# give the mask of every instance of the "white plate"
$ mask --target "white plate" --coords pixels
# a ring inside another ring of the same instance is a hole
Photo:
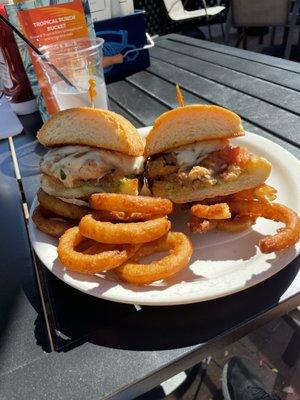
[[[277,225],[272,221],[265,220],[260,218],[254,228],[239,234],[234,234],[212,231],[203,235],[197,234],[191,235],[194,251],[189,267],[167,281],[159,281],[147,286],[141,286],[120,282],[113,272],[96,275],[83,275],[66,270],[57,258],[56,245],[57,241],[37,230],[30,218],[29,225],[30,237],[35,251],[42,262],[54,275],[71,286],[90,295],[109,300],[127,303],[145,305],[169,305],[193,303],[225,296],[243,290],[259,283],[272,276],[291,262],[299,252],[300,246],[290,248],[282,252],[267,254],[262,254],[257,246],[260,238],[265,234],[274,233]],[[264,138],[248,132],[245,137],[232,140],[237,145],[244,145],[253,153],[267,158],[272,164],[272,174],[267,182],[278,189],[278,201],[298,211],[300,203],[299,180],[300,164],[298,160],[283,148]],[[186,224],[188,217],[188,212],[179,211],[172,219],[172,229],[187,233]],[[143,136],[147,134],[149,127],[139,130]],[[31,208],[31,214],[37,203],[36,198]]]

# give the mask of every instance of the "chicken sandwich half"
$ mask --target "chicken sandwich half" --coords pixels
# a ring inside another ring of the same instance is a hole
[[[87,199],[92,193],[99,192],[125,193],[135,195],[139,194],[144,168],[144,161],[143,154],[144,144],[136,128],[122,116],[110,111],[85,108],[74,108],[59,112],[48,120],[39,131],[37,138],[41,144],[51,148],[44,157],[41,163],[41,187],[47,194],[67,200],[78,199]]]
[[[154,196],[167,198],[176,203],[184,203],[203,200],[203,199],[229,195],[245,189],[253,188],[265,182],[271,171],[271,164],[263,158],[252,155],[246,148],[234,145],[229,140],[244,135],[240,117],[231,111],[217,106],[203,105],[191,105],[178,108],[164,113],[156,120],[152,129],[146,139],[145,154],[148,159],[145,173],[149,187]]]

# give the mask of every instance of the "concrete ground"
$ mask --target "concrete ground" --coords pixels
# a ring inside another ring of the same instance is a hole
[[[271,41],[271,29],[267,34],[263,36],[263,43],[260,45],[258,36],[248,36],[248,50],[260,53],[267,48],[269,49]],[[297,26],[294,31],[293,38],[293,46],[294,44],[292,59],[295,61],[300,61],[300,48],[296,49],[298,43],[300,47],[300,26]],[[224,40],[222,34],[221,25],[219,24],[211,25],[213,41],[223,44]],[[275,35],[274,45],[278,48],[278,46],[282,45],[283,40],[284,28],[282,27],[277,27]],[[235,28],[232,28],[230,32],[229,41],[229,46],[235,46],[236,42],[240,35]],[[208,40],[208,32],[207,27],[203,26],[201,29]],[[240,44],[238,48],[242,48],[242,44]],[[224,25],[223,25],[225,30],[225,23]]]
[[[279,400],[300,400],[300,356],[291,368],[283,361],[282,357],[290,340],[294,333],[294,330],[281,317],[260,328],[221,350],[211,353],[207,359],[202,361],[202,365],[195,366],[192,370],[183,372],[175,376],[164,382],[159,386],[139,397],[135,400],[223,400],[222,389],[222,374],[223,368],[229,359],[234,356],[247,358],[253,365],[256,370],[258,375],[267,388],[269,394],[279,396]],[[295,344],[297,349],[300,344],[300,336]]]
[[[279,396],[283,400],[300,400],[300,358],[294,368],[288,367],[282,360],[282,355],[293,333],[293,331],[287,323],[281,319],[277,319],[255,331],[221,351],[214,354],[207,369],[206,376],[199,388],[200,377],[197,377],[191,386],[184,395],[180,396],[183,400],[219,400],[223,399],[221,377],[223,367],[231,356],[240,356],[248,358],[254,365],[257,369],[258,373],[270,392]],[[171,395],[167,397],[170,400],[175,397]]]

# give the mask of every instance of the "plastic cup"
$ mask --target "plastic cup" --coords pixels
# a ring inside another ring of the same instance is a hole
[[[44,56],[35,55],[36,59],[41,67],[47,79],[58,106],[59,111],[75,107],[92,107],[106,109],[108,108],[107,95],[103,71],[103,56],[102,49],[104,40],[100,38],[93,39],[85,38],[83,39],[74,39],[65,41],[61,41],[51,45],[43,46],[40,50]],[[92,83],[94,96],[91,100],[89,88]],[[60,74],[55,71],[53,64],[58,71],[59,69]]]

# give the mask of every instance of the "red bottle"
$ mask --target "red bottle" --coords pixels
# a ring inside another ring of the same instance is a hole
[[[22,115],[31,113],[37,110],[37,105],[28,80],[14,35],[12,31],[4,22],[0,20],[0,79],[2,83],[4,93],[8,98],[13,109],[16,113]],[[4,5],[0,5],[0,12],[6,19],[7,16]]]

